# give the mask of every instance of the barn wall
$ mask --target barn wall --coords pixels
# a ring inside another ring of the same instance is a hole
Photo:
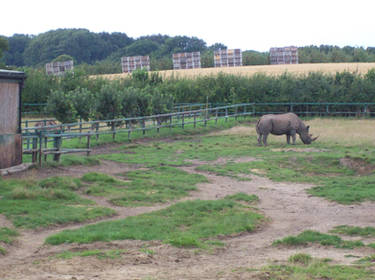
[[[19,120],[19,84],[12,82],[0,82],[0,134],[14,134],[18,132]]]
[[[19,103],[20,85],[18,81],[10,80],[0,80],[0,169],[11,167],[22,163],[22,143],[21,136],[19,133]]]
[[[21,135],[19,134],[6,134],[4,135],[0,135],[0,169],[6,168],[17,165],[22,163],[22,144]]]

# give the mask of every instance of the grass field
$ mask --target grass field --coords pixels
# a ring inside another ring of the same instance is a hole
[[[301,64],[279,65],[268,65],[250,66],[234,67],[212,68],[191,69],[181,70],[171,70],[157,71],[164,78],[176,77],[174,78],[194,78],[200,76],[205,76],[216,75],[219,73],[232,74],[236,75],[249,76],[259,73],[270,75],[280,75],[286,73],[301,75],[311,72],[320,72],[334,74],[337,72],[345,72],[343,71],[354,72],[364,74],[368,72],[368,70],[375,68],[375,63],[317,63],[313,64]],[[110,79],[118,79],[130,76],[126,72],[121,74],[112,74],[100,75],[94,76]]]
[[[11,257],[18,239],[24,240],[33,228],[45,234],[29,252],[41,250],[40,256],[31,258],[30,265],[26,259],[18,270],[25,271],[25,266],[34,270],[49,268],[57,275],[58,265],[62,263],[64,270],[78,263],[77,270],[82,275],[101,275],[105,272],[132,268],[132,279],[189,279],[188,277],[170,276],[177,269],[186,270],[187,263],[193,267],[192,272],[197,279],[374,279],[375,225],[371,216],[375,199],[375,119],[324,118],[305,119],[312,133],[321,137],[311,145],[303,145],[298,138],[296,145],[287,145],[285,136],[269,136],[267,147],[258,147],[253,119],[241,119],[241,122],[225,122],[195,129],[177,129],[170,134],[169,128],[147,134],[150,139],[141,139],[144,135],[134,135],[133,141],[127,140],[127,134],[116,136],[116,141],[111,145],[112,135],[100,137],[96,151],[88,158],[83,155],[62,155],[62,164],[46,165],[47,169],[33,169],[28,179],[0,179],[0,221],[5,216],[13,225],[0,226],[0,254]],[[15,269],[17,265],[6,267],[0,265],[0,279],[5,275],[2,271]],[[80,146],[76,139],[65,143],[70,147]],[[134,264],[141,260],[140,273]],[[164,275],[154,275],[155,271],[166,271]],[[38,178],[37,174],[48,175],[45,179]]]

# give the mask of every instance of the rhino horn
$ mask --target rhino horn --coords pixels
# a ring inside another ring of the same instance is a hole
[[[312,142],[318,139],[320,137],[318,136],[316,137],[311,139]]]

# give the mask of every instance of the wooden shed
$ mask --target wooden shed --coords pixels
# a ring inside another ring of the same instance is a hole
[[[0,169],[11,167],[22,163],[22,150],[21,127],[21,93],[26,73],[17,71],[1,70],[0,68]]]

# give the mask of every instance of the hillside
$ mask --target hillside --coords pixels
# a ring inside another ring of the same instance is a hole
[[[171,36],[159,34],[149,35],[136,38],[132,38],[121,32],[108,33],[104,32],[98,33],[91,32],[86,29],[57,29],[36,35],[16,34],[10,37],[0,36],[2,42],[6,41],[7,48],[0,46],[3,51],[3,57],[0,51],[0,63],[14,68],[27,66],[35,68],[44,68],[44,65],[61,55],[68,55],[73,57],[75,67],[80,67],[88,74],[121,73],[120,61],[122,56],[150,55],[150,65],[152,71],[172,69],[172,54],[182,52],[192,52],[199,51],[201,55],[201,64],[203,68],[213,67],[213,50],[228,48],[223,44],[218,42],[210,46],[203,40],[197,37],[179,36]],[[298,49],[299,63],[375,62],[375,47],[366,48],[346,46],[342,47],[328,45],[312,46],[300,46]],[[269,53],[242,49],[243,65],[269,65]],[[240,49],[241,46],[234,46]]]

